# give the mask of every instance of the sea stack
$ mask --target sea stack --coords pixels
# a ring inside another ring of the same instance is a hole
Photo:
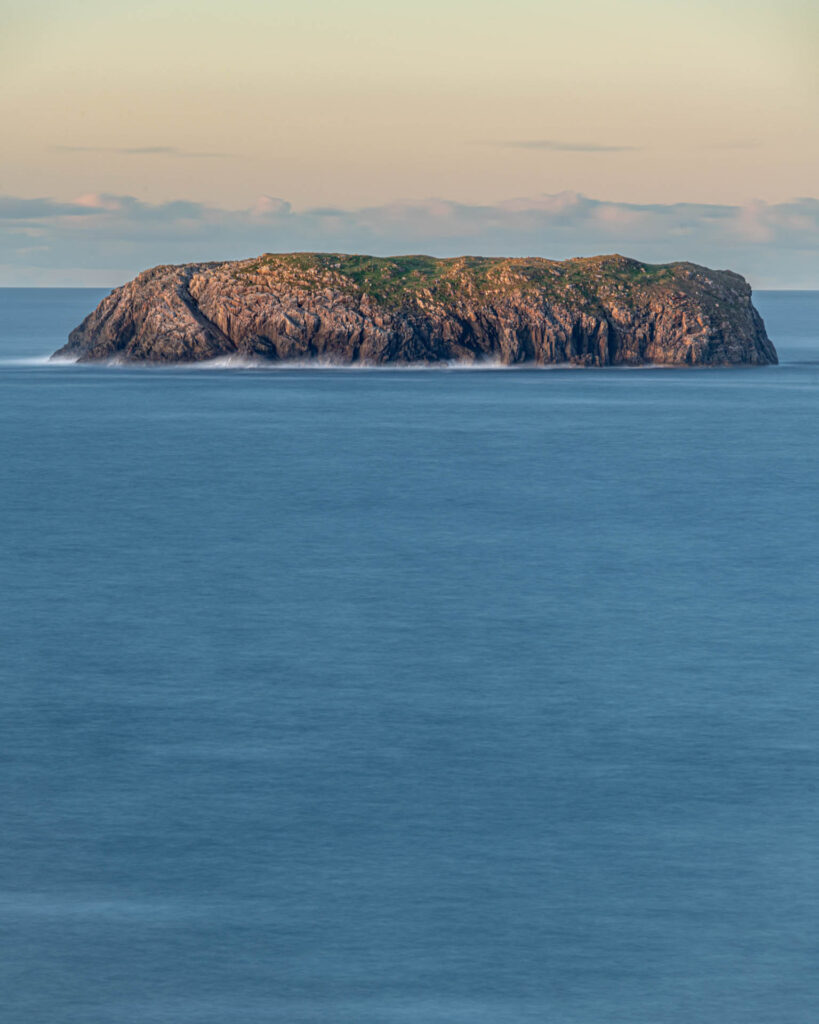
[[[114,291],[71,333],[67,344],[54,355],[88,361],[183,363],[232,356],[275,362],[376,365],[492,361],[502,364],[572,364],[592,367],[653,364],[691,366],[767,365],[778,362],[776,352],[752,303],[750,286],[740,275],[683,262],[652,266],[618,255],[555,261],[536,258],[510,258],[405,256],[389,258],[319,253],[273,254],[241,261],[155,267]]]

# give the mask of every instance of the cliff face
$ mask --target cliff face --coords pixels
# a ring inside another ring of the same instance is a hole
[[[491,359],[504,363],[572,363],[591,366],[657,364],[717,365],[777,363],[777,354],[751,301],[751,289],[741,276],[688,264],[647,265],[616,255],[564,261],[467,257],[443,260],[420,256],[385,259],[329,254],[289,254],[235,262],[156,267],[114,291],[74,330],[58,355],[90,360],[189,362],[232,354],[272,360],[318,359],[341,363],[379,364]]]

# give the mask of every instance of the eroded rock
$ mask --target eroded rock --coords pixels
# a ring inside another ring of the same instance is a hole
[[[369,364],[493,360],[502,363],[571,363],[589,366],[659,364],[688,365],[776,364],[777,355],[751,299],[751,290],[745,279],[729,271],[714,271],[689,263],[648,265],[616,255],[555,262],[543,259],[462,257],[444,260],[421,256],[382,258],[328,254],[284,254],[244,261],[155,267],[114,291],[71,333],[68,343],[54,355],[77,357],[80,361],[111,360],[169,363],[196,362],[229,355],[281,361],[309,360]]]

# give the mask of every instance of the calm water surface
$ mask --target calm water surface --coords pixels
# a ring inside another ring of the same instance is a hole
[[[763,293],[756,297],[783,365],[758,370],[522,371],[289,371],[105,368],[38,365],[101,296],[100,291],[0,291],[0,747],[3,814],[0,836],[0,1016],[10,1024],[810,1024],[819,1008],[819,630],[819,293]]]

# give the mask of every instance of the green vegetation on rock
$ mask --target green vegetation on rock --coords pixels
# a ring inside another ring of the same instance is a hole
[[[572,291],[577,299],[596,306],[600,291],[619,287],[628,290],[673,279],[677,264],[649,265],[619,256],[582,258],[561,262],[537,258],[461,257],[442,259],[421,255],[386,257],[322,253],[299,253],[295,254],[268,254],[238,266],[236,274],[246,279],[263,273],[274,273],[310,290],[331,287],[351,294],[366,295],[377,304],[393,309],[424,296],[435,302],[451,302],[461,298],[489,297],[536,291],[560,297]]]

